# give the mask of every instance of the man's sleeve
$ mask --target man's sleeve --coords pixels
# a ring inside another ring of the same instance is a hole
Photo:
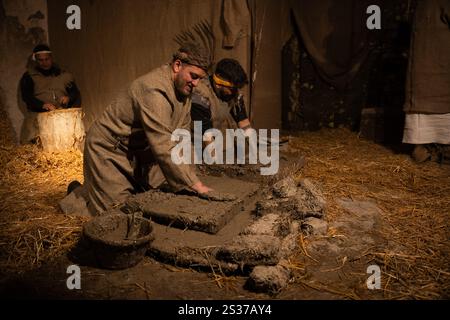
[[[209,102],[206,98],[198,94],[192,94],[192,103],[191,110],[190,114],[192,121],[201,121],[202,125],[202,135],[207,130],[212,128],[212,115]]]
[[[76,81],[72,81],[67,85],[66,89],[69,99],[68,108],[69,106],[69,108],[73,106],[77,107],[81,106],[81,95],[79,90],[75,82]]]
[[[30,111],[37,112],[43,112],[47,111],[43,109],[44,102],[38,99],[34,96],[34,84],[32,79],[28,72],[26,72],[22,77],[20,82],[20,86],[22,98],[25,103],[26,103],[27,107]]]
[[[152,152],[169,184],[177,191],[185,188],[190,187],[199,181],[192,166],[188,164],[174,164],[171,158],[171,153],[177,142],[171,140],[172,132],[176,129],[171,122],[172,112],[172,106],[164,94],[156,90],[153,90],[136,95],[132,93],[135,105],[137,109]]]

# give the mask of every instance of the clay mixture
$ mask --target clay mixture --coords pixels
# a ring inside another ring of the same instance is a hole
[[[158,260],[178,267],[193,268],[210,272],[219,272],[229,275],[248,275],[247,288],[258,292],[277,293],[287,285],[290,278],[290,269],[287,260],[297,248],[299,234],[304,230],[309,233],[315,227],[314,220],[325,216],[325,201],[317,186],[312,182],[306,179],[295,181],[292,174],[302,166],[303,160],[300,156],[291,155],[291,159],[284,158],[282,169],[278,176],[270,181],[258,176],[259,170],[252,166],[224,165],[201,168],[203,181],[214,189],[216,196],[212,198],[201,198],[195,195],[186,194],[178,195],[162,190],[154,190],[132,196],[121,209],[130,214],[142,213],[146,219],[152,219],[154,240],[149,245],[148,255]]]

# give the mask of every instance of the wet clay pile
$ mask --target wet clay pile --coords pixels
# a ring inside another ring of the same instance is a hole
[[[325,200],[317,186],[307,179],[296,181],[289,175],[273,184],[267,185],[267,181],[251,182],[251,173],[232,177],[216,171],[216,176],[201,176],[201,180],[220,194],[235,195],[224,201],[215,201],[211,199],[202,199],[194,195],[177,195],[157,190],[151,191],[133,196],[127,201],[126,206],[142,212],[145,217],[152,219],[153,223],[155,239],[150,245],[148,254],[158,260],[178,266],[222,273],[248,275],[247,288],[256,291],[274,293],[278,292],[288,284],[291,272],[287,258],[296,250],[299,236],[302,231],[311,232],[314,227],[314,221],[324,217],[325,213]],[[289,161],[290,165],[297,168],[301,166],[298,162]],[[222,170],[228,174],[231,170]]]

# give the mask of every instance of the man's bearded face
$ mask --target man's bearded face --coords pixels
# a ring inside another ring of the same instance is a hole
[[[175,75],[174,83],[177,93],[182,96],[186,97],[191,95],[194,87],[196,87],[201,79],[207,75],[204,70],[196,66],[191,65],[183,63],[178,71]]]
[[[53,63],[52,57],[50,53],[40,53],[35,55],[39,67],[40,68],[44,70],[48,70],[52,67]]]

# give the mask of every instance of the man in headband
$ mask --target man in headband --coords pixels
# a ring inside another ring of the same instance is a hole
[[[35,112],[41,112],[50,111],[61,108],[79,107],[81,104],[81,98],[79,90],[76,85],[72,74],[62,69],[53,62],[52,53],[48,46],[43,44],[36,46],[33,50],[32,59],[34,63],[22,77],[20,84],[22,97],[29,110]]]
[[[222,59],[217,64],[214,73],[208,78],[202,80],[192,96],[192,103],[191,116],[193,121],[202,121],[202,133],[211,128],[215,128],[223,131],[228,128],[240,128],[245,130],[251,127],[246,111],[242,96],[239,91],[242,87],[248,83],[247,76],[239,62],[233,59]]]
[[[178,128],[190,129],[191,93],[205,75],[210,63],[209,55],[200,47],[192,43],[186,43],[174,54],[171,63],[157,68],[136,80],[111,103],[99,118],[95,120],[87,134],[84,152],[84,185],[76,188],[77,183],[71,183],[68,196],[59,203],[64,213],[72,213],[98,215],[117,204],[121,204],[132,194],[158,187],[166,180],[173,191],[186,190],[204,195],[213,190],[204,185],[198,178],[192,165],[174,163],[171,158],[171,152],[177,143],[171,140],[172,132]],[[84,205],[78,201],[84,200]]]

